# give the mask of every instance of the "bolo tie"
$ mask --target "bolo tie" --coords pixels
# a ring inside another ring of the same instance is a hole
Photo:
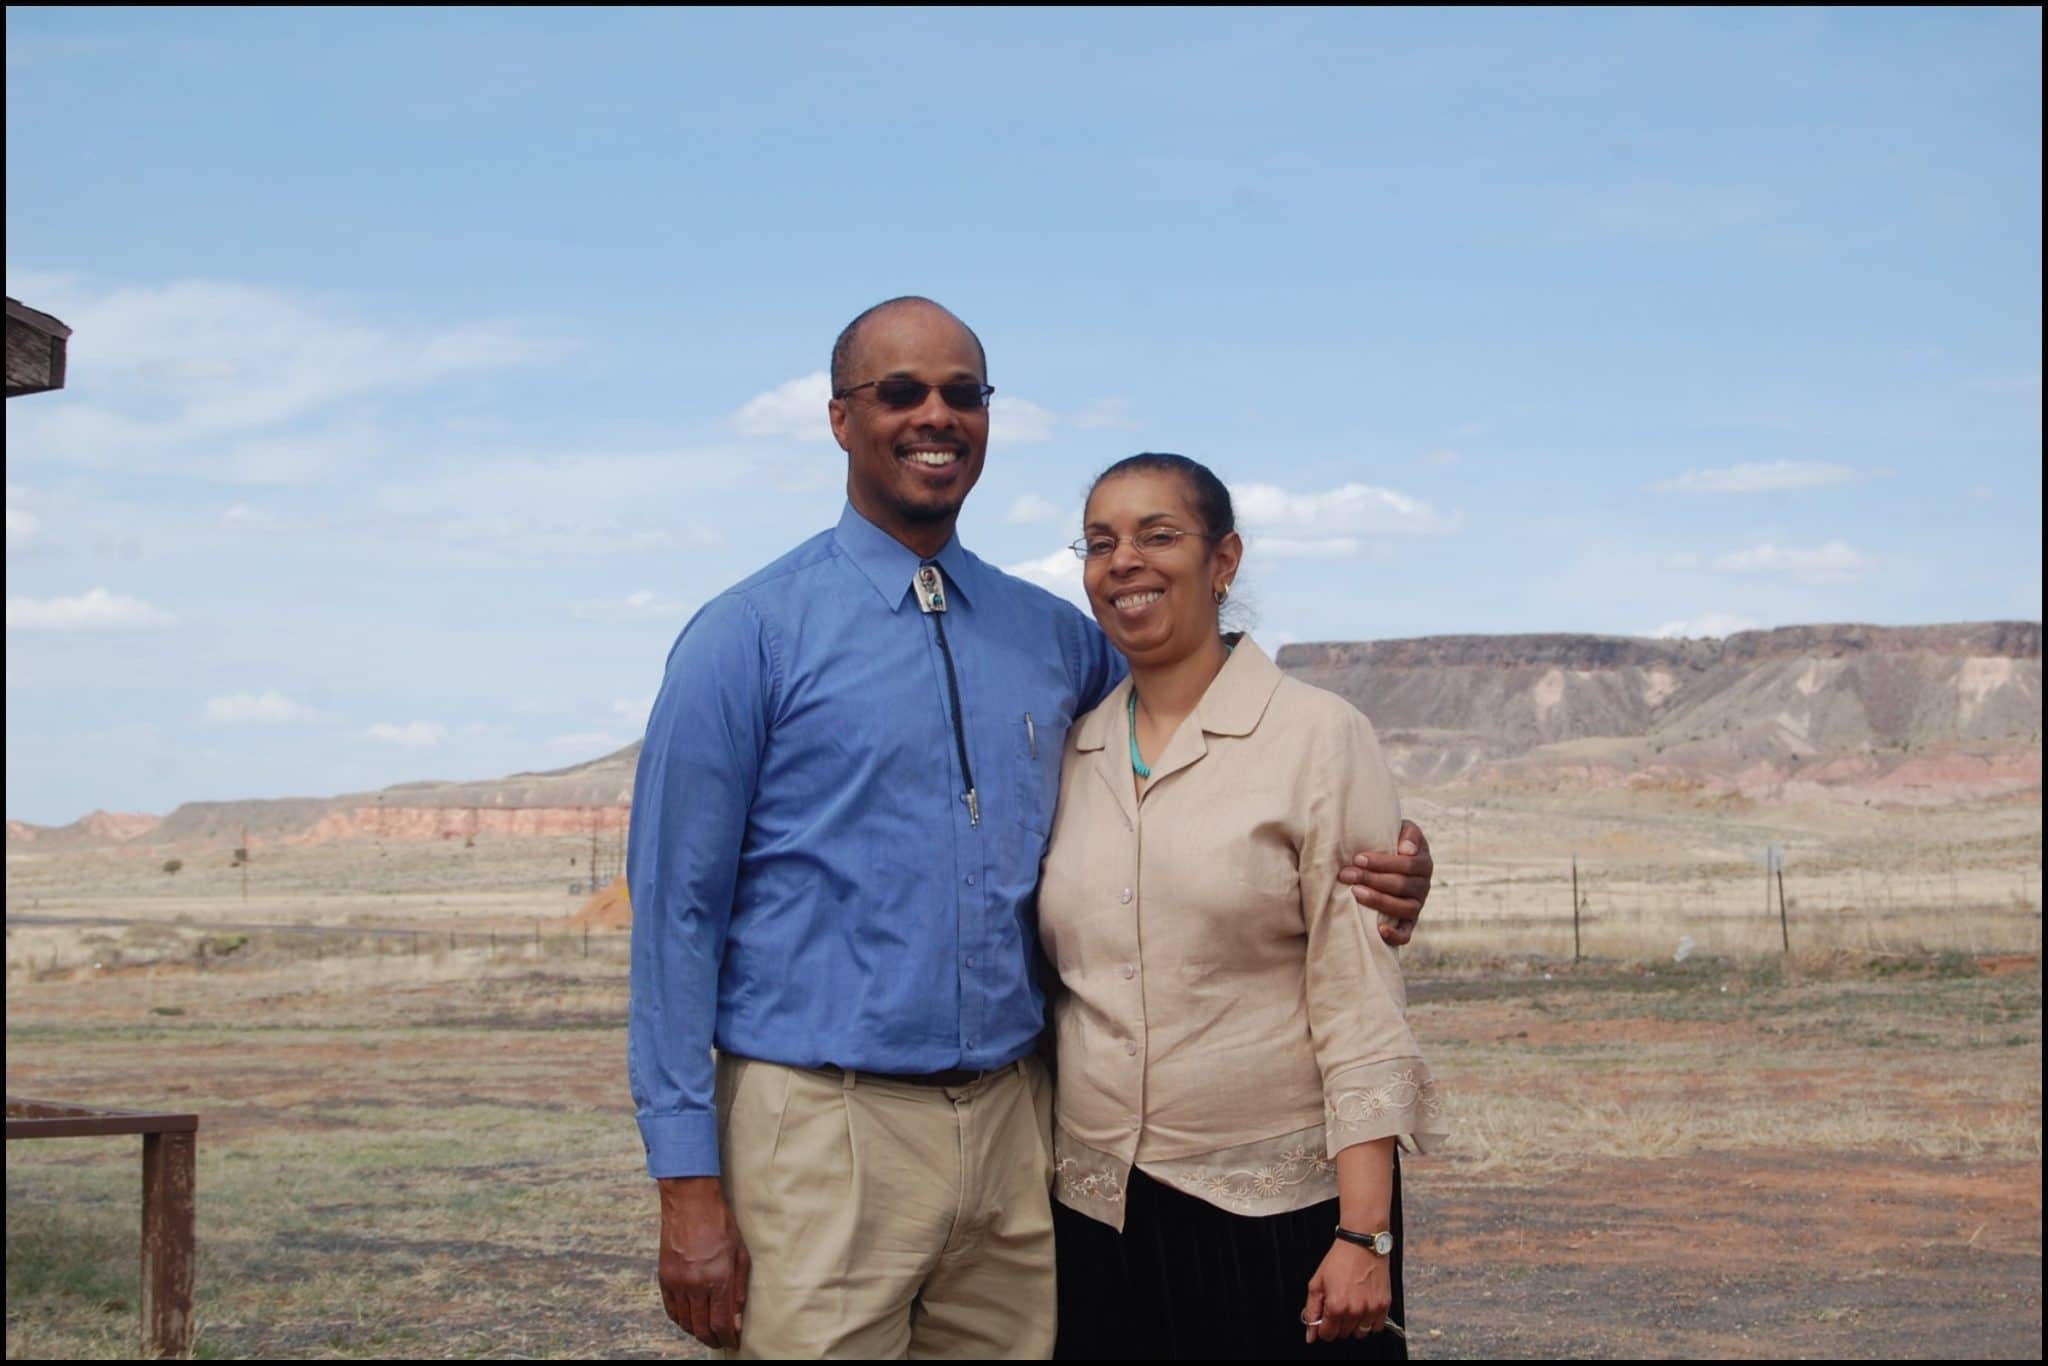
[[[961,799],[967,808],[972,826],[979,825],[979,799],[972,777],[964,731],[957,674],[944,623],[947,606],[942,573],[936,563],[924,560],[913,575],[913,588],[921,611],[933,618],[946,676],[952,726],[965,787]]]

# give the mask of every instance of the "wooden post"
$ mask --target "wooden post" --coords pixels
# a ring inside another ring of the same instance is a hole
[[[195,1252],[194,1218],[195,1132],[144,1133],[143,1137],[142,1183],[141,1295],[145,1356],[183,1356],[189,1348],[194,1282]]]
[[[1574,943],[1574,963],[1580,962],[1581,952],[1580,909],[1580,898],[1578,872],[1575,853],[1572,857],[1572,900]]]
[[[589,953],[590,929],[587,922],[583,929],[583,956],[588,959]]]
[[[1789,926],[1782,871],[1782,859],[1780,855],[1776,872],[1776,880],[1781,926],[1781,937],[1784,955],[1789,956]]]

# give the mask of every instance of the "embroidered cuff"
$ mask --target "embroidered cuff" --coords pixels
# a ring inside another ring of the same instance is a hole
[[[1410,1140],[1416,1152],[1434,1152],[1447,1132],[1435,1081],[1426,1063],[1419,1056],[1387,1060],[1345,1070],[1325,1085],[1326,1143],[1330,1156],[1353,1144],[1396,1135]]]

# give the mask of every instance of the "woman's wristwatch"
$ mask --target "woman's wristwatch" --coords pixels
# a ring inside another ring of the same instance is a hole
[[[1335,1236],[1339,1239],[1365,1248],[1383,1257],[1390,1256],[1394,1248],[1394,1238],[1391,1232],[1385,1230],[1372,1234],[1363,1234],[1347,1230],[1340,1225],[1335,1228]]]

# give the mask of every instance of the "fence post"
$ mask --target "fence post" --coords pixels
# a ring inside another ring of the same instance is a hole
[[[194,1280],[194,1204],[195,1134],[191,1132],[153,1132],[143,1134],[141,1282],[145,1353],[152,1356],[181,1356],[189,1346]]]
[[[1575,852],[1572,857],[1572,901],[1574,944],[1574,963],[1579,962],[1581,957],[1580,903],[1579,879]]]
[[[1782,869],[1782,854],[1777,858],[1776,879],[1778,899],[1781,922],[1781,937],[1784,955],[1789,956],[1789,927]]]
[[[590,928],[587,922],[583,928],[583,937],[582,952],[586,959],[589,955]]]

